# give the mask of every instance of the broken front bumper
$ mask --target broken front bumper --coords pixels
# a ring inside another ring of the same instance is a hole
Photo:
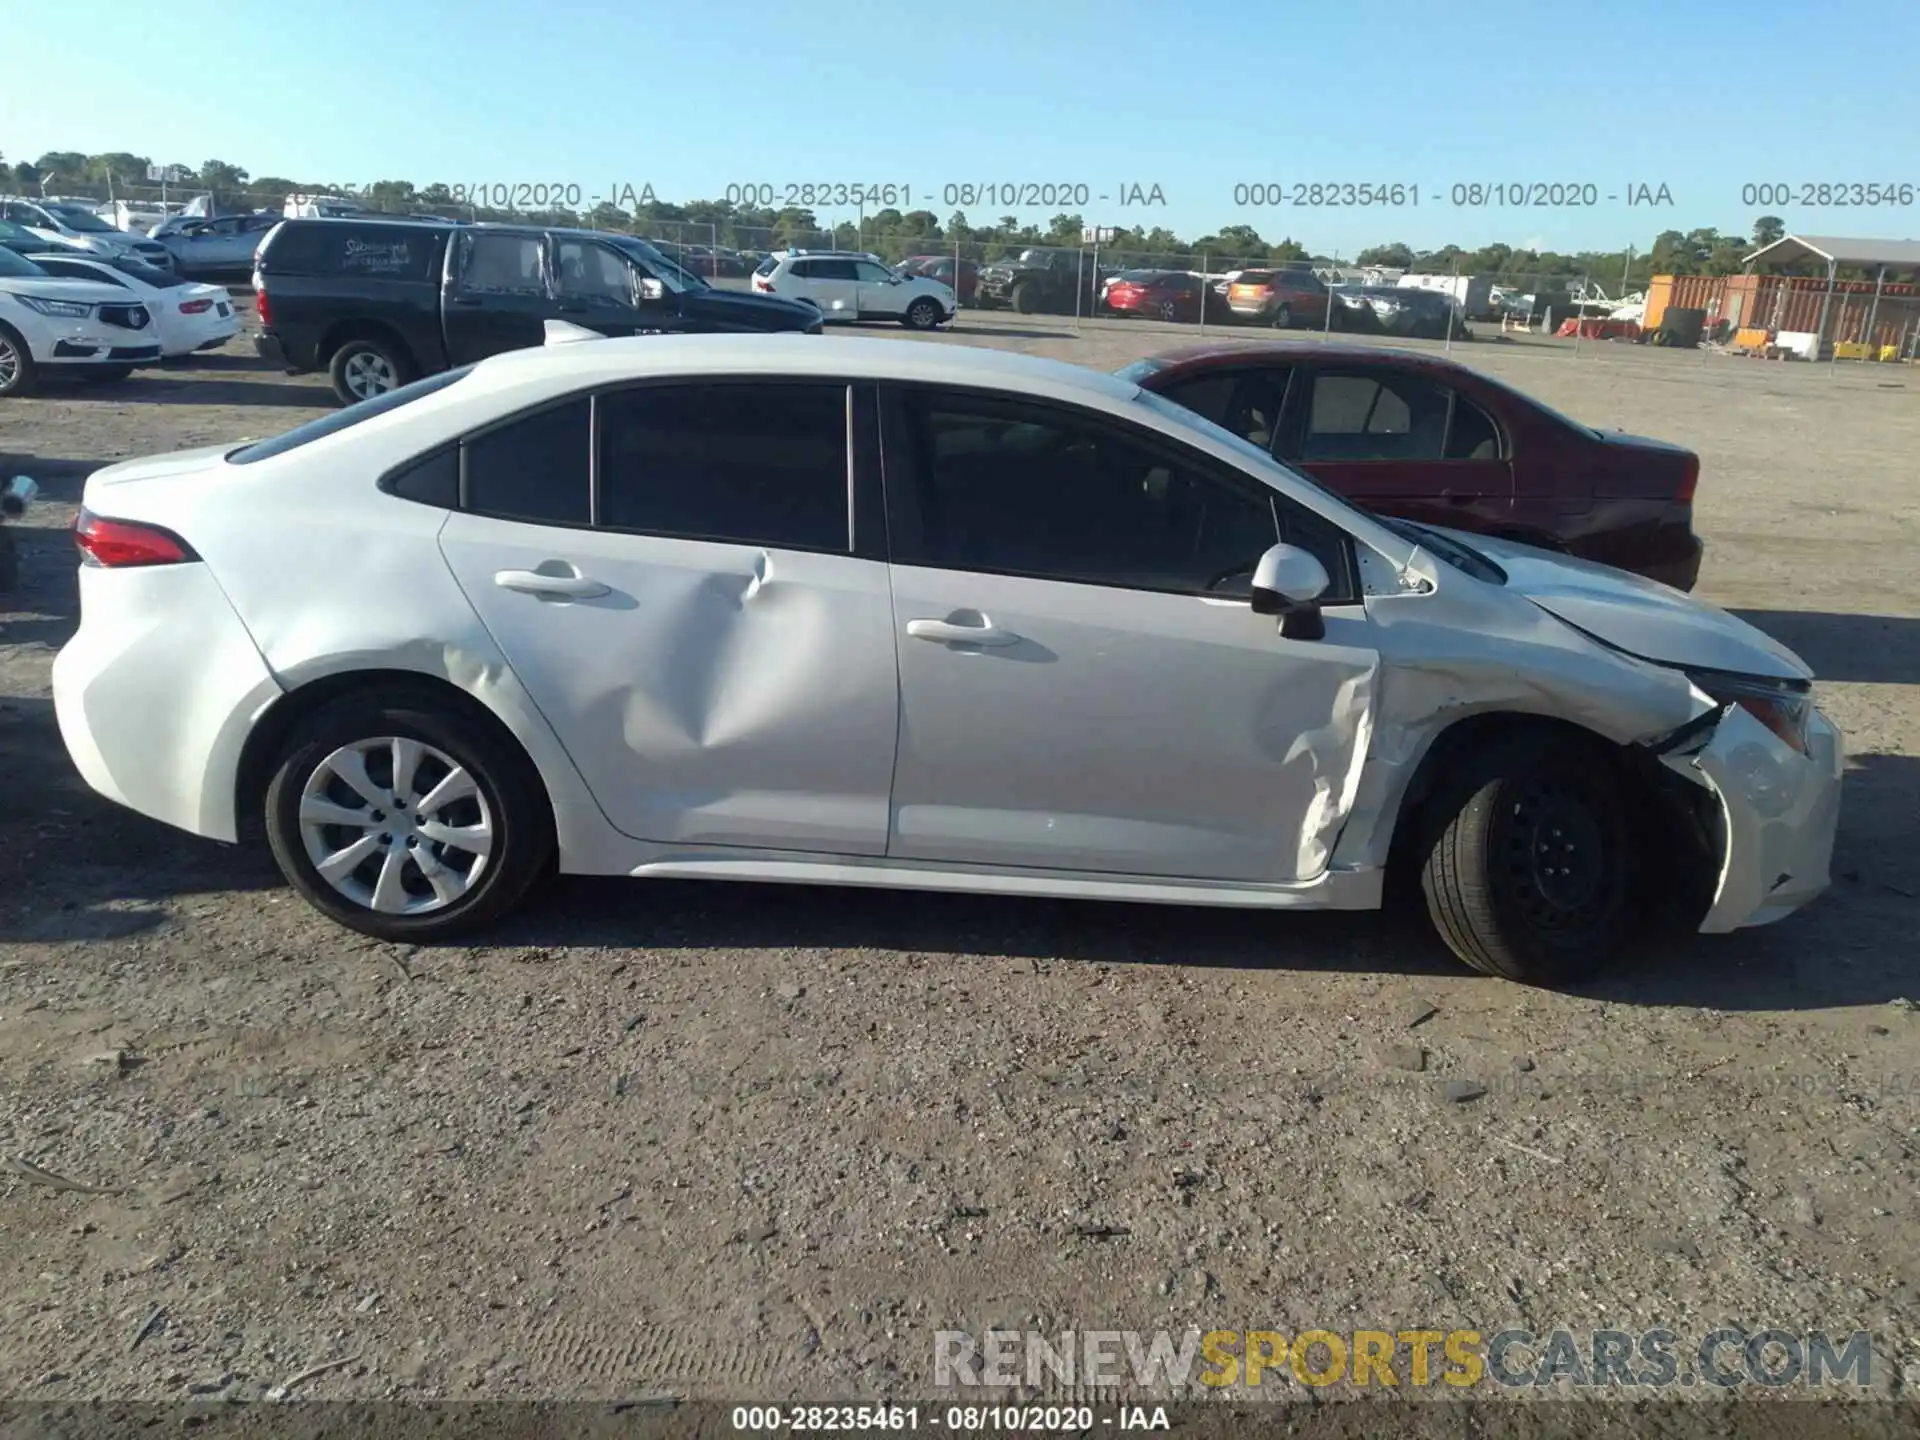
[[[1779,920],[1818,896],[1829,885],[1831,857],[1837,828],[1843,764],[1842,741],[1838,730],[1816,707],[1810,714],[1807,733],[1809,754],[1800,753],[1743,709],[1731,705],[1707,735],[1659,757],[1670,769],[1713,793],[1719,804],[1720,871],[1713,901],[1700,928],[1703,933],[1720,933]]]

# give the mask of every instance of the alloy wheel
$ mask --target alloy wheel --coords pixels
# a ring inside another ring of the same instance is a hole
[[[0,338],[0,392],[9,389],[19,381],[21,370],[21,359],[19,351],[12,341],[5,338]]]
[[[322,880],[355,905],[387,915],[416,915],[444,909],[468,894],[485,874],[496,838],[495,819],[473,775],[444,751],[411,737],[383,736],[357,741],[334,751],[316,766],[304,785],[299,802],[299,830],[306,853]]]
[[[363,351],[350,357],[343,367],[343,378],[349,390],[361,399],[373,398],[398,387],[398,376],[394,365],[387,357],[372,351]]]

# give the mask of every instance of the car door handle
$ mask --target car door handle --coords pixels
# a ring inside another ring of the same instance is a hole
[[[910,620],[907,627],[909,636],[939,643],[964,644],[1001,648],[1018,643],[1021,637],[1011,632],[1000,629],[988,623],[980,625],[969,625],[928,618]]]
[[[454,295],[449,297],[447,303],[452,306],[461,307],[479,307],[482,302],[479,297],[462,295]]]
[[[1471,504],[1476,498],[1473,494],[1451,490],[1443,490],[1441,497],[1449,503],[1456,506],[1463,506]]]
[[[609,587],[582,575],[549,574],[526,570],[503,570],[495,573],[494,583],[501,588],[527,594],[572,598],[594,598],[611,593]]]

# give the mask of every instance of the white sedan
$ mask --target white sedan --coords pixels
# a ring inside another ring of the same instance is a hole
[[[1779,919],[1827,886],[1843,759],[1801,660],[1757,630],[1674,589],[1548,553],[1370,517],[1194,413],[1108,374],[985,349],[759,335],[600,339],[549,321],[549,343],[434,376],[267,440],[118,463],[88,478],[80,518],[82,624],[53,667],[57,720],[81,775],[106,797],[196,834],[233,841],[259,821],[289,882],[335,921],[389,940],[420,940],[482,925],[507,911],[543,871],[857,885],[1280,909],[1377,907],[1395,871],[1422,886],[1437,930],[1470,965],[1529,983],[1565,982],[1619,953],[1666,898],[1709,933]]]
[[[195,282],[132,257],[88,257],[69,252],[34,254],[30,260],[51,276],[116,286],[138,298],[151,312],[164,357],[175,358],[218,347],[241,329],[229,293],[221,286]]]

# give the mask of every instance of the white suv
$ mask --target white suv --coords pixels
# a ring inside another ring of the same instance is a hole
[[[162,356],[159,340],[149,309],[126,290],[107,285],[52,277],[31,262],[8,250],[0,249],[0,398],[29,394],[41,373],[65,373],[92,380],[126,379],[136,365],[157,363]]]
[[[873,256],[848,252],[782,252],[769,256],[755,271],[752,281],[753,291],[812,302],[829,323],[879,319],[896,321],[910,329],[927,330],[953,320],[956,302],[953,290],[941,281],[893,272]]]

